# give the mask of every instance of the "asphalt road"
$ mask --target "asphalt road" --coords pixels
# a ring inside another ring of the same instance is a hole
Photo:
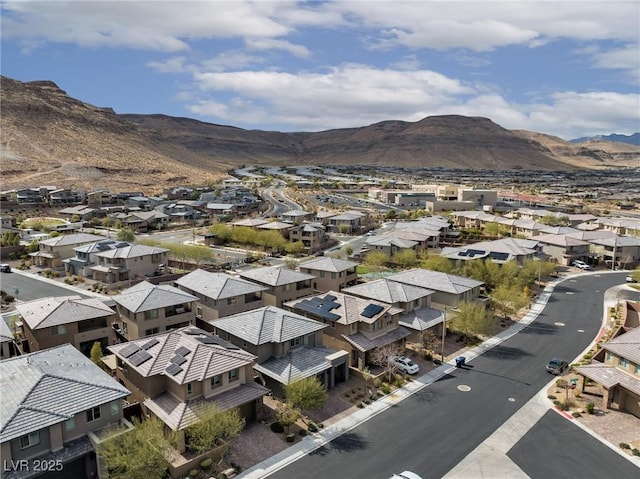
[[[600,330],[603,311],[603,292],[610,287],[624,282],[624,273],[602,275],[586,275],[565,281],[557,286],[544,310],[529,327],[470,362],[467,369],[455,369],[448,375],[386,411],[372,418],[333,441],[272,475],[276,478],[319,478],[336,477],[376,479],[388,478],[395,472],[410,470],[424,478],[441,478],[549,382],[551,377],[543,368],[551,357],[562,357],[572,361],[588,347]],[[609,477],[611,463],[602,461],[599,455],[581,455],[580,459],[595,478]],[[556,461],[556,474],[546,477],[587,477],[571,475],[571,463]],[[545,462],[552,451],[542,443],[532,453],[531,461]],[[560,421],[552,435],[574,427],[567,421]],[[624,457],[609,458],[619,470],[624,470]]]
[[[76,292],[67,288],[39,280],[39,279],[23,275],[13,272],[11,273],[0,273],[0,288],[10,294],[23,301],[27,301],[47,297],[57,297],[61,296],[78,295],[87,298],[91,296]],[[17,288],[18,294],[15,293]]]

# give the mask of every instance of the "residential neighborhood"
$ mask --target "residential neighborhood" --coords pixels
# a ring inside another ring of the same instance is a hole
[[[105,191],[61,194],[44,187],[15,191],[16,207],[46,204],[50,215],[59,206],[58,216],[23,218],[2,214],[2,261],[11,273],[2,273],[1,380],[2,381],[2,460],[46,460],[59,467],[55,475],[3,469],[3,477],[108,478],[114,473],[105,444],[120,443],[146,423],[157,425],[170,443],[162,456],[165,478],[206,477],[214,463],[226,464],[227,478],[269,460],[267,453],[302,444],[304,435],[321,433],[317,425],[349,420],[373,405],[414,389],[424,374],[450,374],[459,357],[471,355],[486,342],[527,326],[545,307],[553,288],[595,275],[621,279],[614,303],[607,303],[602,339],[586,361],[577,357],[567,377],[576,379],[571,395],[593,396],[604,414],[615,411],[640,421],[638,264],[640,263],[640,220],[506,205],[500,191],[451,185],[413,185],[412,189],[369,188],[362,197],[341,195],[345,205],[334,209],[307,201],[321,195],[290,189],[290,209],[283,211],[238,179],[211,190],[168,189],[161,196],[145,196],[142,192],[114,194]],[[196,439],[209,414],[233,416],[240,430],[231,428],[204,451]],[[311,408],[290,406],[297,386],[321,388],[321,402]],[[247,441],[266,441],[263,453],[248,452]],[[56,288],[39,297],[39,285]],[[640,436],[629,450],[640,449]]]

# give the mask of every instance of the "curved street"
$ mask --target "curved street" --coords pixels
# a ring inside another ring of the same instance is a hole
[[[538,316],[528,325],[516,325],[519,334],[504,333],[504,342],[498,336],[488,342],[496,345],[469,360],[467,369],[459,369],[445,365],[446,373],[433,382],[427,375],[415,381],[416,392],[377,413],[350,425],[335,424],[339,435],[326,444],[313,444],[314,438],[305,439],[307,448],[318,447],[311,452],[298,450],[293,462],[283,457],[281,462],[261,470],[264,464],[246,472],[246,477],[264,477],[273,471],[272,478],[315,478],[338,477],[384,479],[404,470],[416,472],[424,479],[445,477],[470,454],[554,379],[545,370],[545,364],[552,357],[559,356],[571,361],[581,355],[599,334],[605,307],[604,291],[625,282],[623,272],[580,275],[560,281],[550,293],[544,293],[546,304],[533,306]],[[499,460],[512,463],[510,471],[518,471],[517,477],[636,478],[640,472],[636,464],[558,415],[547,407],[546,412],[528,432]],[[452,474],[451,477],[494,477],[500,466],[495,466],[494,472],[477,470],[472,474]]]

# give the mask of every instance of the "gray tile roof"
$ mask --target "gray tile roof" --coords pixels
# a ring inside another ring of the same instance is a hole
[[[326,348],[300,347],[290,350],[287,355],[277,358],[273,357],[254,367],[254,369],[264,375],[272,378],[285,385],[298,380],[314,376],[330,368],[332,364],[326,358],[337,351]]]
[[[637,238],[629,236],[615,236],[615,237],[595,239],[590,240],[591,243],[604,246],[613,247],[636,247],[640,246],[640,238]]]
[[[324,329],[327,325],[298,314],[273,306],[265,307],[215,320],[212,324],[219,330],[225,331],[254,345],[259,345],[269,343],[280,343]]]
[[[277,286],[295,283],[299,281],[311,280],[316,277],[313,275],[292,270],[288,268],[279,266],[270,266],[242,271],[239,275],[243,278],[271,286]]]
[[[544,234],[535,236],[535,239],[541,243],[559,246],[563,247],[580,246],[584,246],[589,245],[589,242],[564,234]]]
[[[325,298],[332,295],[335,299],[333,300],[338,306],[329,312],[336,315],[340,318],[335,321],[340,324],[350,324],[359,322],[372,323],[376,321],[386,313],[393,314],[397,311],[393,306],[377,301],[369,299],[365,299],[340,292],[331,291],[328,293],[323,293],[306,297],[285,303],[284,306],[295,309],[304,315],[307,311],[295,308],[297,304],[303,301],[308,301],[313,298]],[[370,318],[365,317],[361,314],[367,306],[372,304],[380,306],[382,310]]]
[[[213,335],[193,326],[189,326],[169,332],[158,334],[141,339],[107,347],[110,351],[127,363],[128,367],[134,370],[143,377],[150,377],[163,374],[179,384],[184,384],[194,381],[201,381],[243,366],[253,363],[255,356]],[[128,359],[123,356],[123,349],[132,345],[140,347],[153,339],[159,342],[146,350],[152,357],[138,366],[134,366],[130,361],[131,355]],[[176,351],[182,347],[190,351],[183,357],[187,360],[180,365],[181,371],[175,375],[165,374],[165,369],[171,364],[171,359],[176,355]],[[212,344],[202,342],[211,340]]]
[[[378,347],[382,347],[407,337],[411,334],[409,330],[399,325],[397,328],[381,336],[371,339],[370,339],[361,332],[356,333],[352,335],[342,335],[343,338],[361,352],[365,352]]]
[[[413,330],[420,331],[424,331],[444,322],[445,320],[444,313],[440,310],[429,308],[419,308],[419,309],[400,315],[398,319],[398,324]]]
[[[231,225],[236,226],[245,226],[249,227],[258,226],[264,224],[268,222],[268,220],[253,218],[247,218],[230,223]]]
[[[133,258],[169,252],[169,249],[158,247],[154,247],[138,244],[130,244],[127,246],[119,247],[104,251],[95,253],[95,255],[99,257],[115,259],[118,258]]]
[[[623,357],[636,364],[640,364],[640,327],[636,327],[628,332],[617,337],[604,344],[603,348],[619,356]]]
[[[366,244],[374,246],[379,246],[383,247],[388,246],[394,246],[400,248],[412,248],[418,244],[418,242],[411,240],[403,239],[391,236],[381,236],[377,237],[371,237],[366,240]]]
[[[620,385],[640,396],[640,379],[624,372],[612,365],[598,364],[590,364],[576,368],[577,372],[601,384],[608,389]]]
[[[65,246],[70,245],[87,243],[100,241],[106,239],[102,236],[100,236],[84,233],[78,233],[76,234],[60,235],[60,236],[43,240],[39,243],[50,246]]]
[[[120,294],[112,297],[114,301],[129,311],[134,312],[139,312],[153,310],[166,307],[178,305],[199,300],[198,298],[175,287],[168,285],[155,285],[146,281],[144,281],[132,287],[125,290]]]
[[[485,284],[472,279],[424,269],[419,269],[415,268],[407,271],[387,276],[388,280],[419,286],[438,291],[456,294],[460,294]]]
[[[323,271],[334,272],[339,272],[354,268],[359,264],[356,262],[338,259],[324,256],[325,257],[319,257],[309,261],[299,264],[300,268],[304,268]]]
[[[64,421],[83,411],[127,396],[129,391],[103,371],[70,344],[60,346],[5,360],[0,362],[0,389],[2,393],[2,400],[0,404],[0,444],[23,435]]]
[[[111,316],[116,313],[97,298],[85,298],[75,295],[76,296],[56,297],[51,297],[24,302],[16,304],[16,310],[22,317],[23,321],[27,323],[30,329],[34,330],[91,319]]]
[[[9,326],[5,320],[4,317],[0,317],[0,342],[14,341],[14,337],[12,332]]]
[[[175,398],[172,394],[165,392],[154,398],[145,400],[143,404],[147,407],[173,430],[181,430],[197,422],[198,418],[197,414],[198,408],[204,405],[213,403],[221,410],[225,410],[241,406],[261,397],[270,392],[269,389],[257,383],[256,382],[242,384],[205,400],[187,401],[183,402]]]
[[[391,281],[385,278],[342,289],[344,293],[350,294],[361,297],[382,301],[389,304],[393,304],[410,302],[431,295],[435,291],[418,286]]]
[[[198,269],[176,280],[176,284],[203,295],[216,300],[224,299],[261,291],[267,291],[269,288],[239,278],[235,278],[225,273],[213,273]]]

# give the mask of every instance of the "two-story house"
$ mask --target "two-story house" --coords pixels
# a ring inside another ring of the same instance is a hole
[[[377,348],[395,344],[399,349],[404,347],[406,339],[410,334],[409,330],[398,324],[398,318],[402,310],[384,303],[333,291],[285,303],[284,307],[292,311],[329,325],[324,331],[324,345],[335,350],[343,350],[349,352],[350,366],[362,369],[370,363],[370,356],[372,351]]]
[[[327,292],[333,290],[338,291],[345,287],[353,285],[357,282],[357,274],[356,269],[358,263],[351,261],[322,256],[300,264],[299,268],[300,272],[315,276],[312,286],[314,290]]]
[[[452,261],[473,261],[478,260],[494,262],[500,264],[511,261],[515,261],[522,265],[528,260],[533,260],[541,248],[537,240],[513,238],[505,238],[492,241],[484,241],[460,247],[447,247],[442,249],[441,255]]]
[[[33,259],[34,265],[45,268],[59,268],[63,266],[62,261],[75,256],[74,248],[103,240],[105,237],[84,233],[79,233],[75,234],[61,235],[56,237],[43,240],[39,242],[39,251],[29,254]]]
[[[18,354],[18,350],[15,342],[15,338],[12,331],[5,321],[4,318],[0,317],[0,360],[9,358],[14,356]]]
[[[587,389],[592,391],[595,387],[603,396],[603,403],[606,407],[628,412],[640,418],[640,326],[616,337],[603,345],[601,362],[578,367],[574,370],[582,376],[578,391],[582,392]],[[585,377],[594,382],[594,385],[585,385]]]
[[[442,334],[442,328],[445,321],[444,312],[437,309],[431,308],[431,296],[435,293],[433,290],[418,286],[393,281],[383,278],[343,289],[343,293],[375,301],[379,301],[401,310],[397,323],[411,331],[411,335],[407,337],[407,341],[422,343],[425,332],[431,329],[439,338]]]
[[[209,321],[233,314],[246,311],[264,306],[264,292],[270,288],[243,279],[234,277],[224,273],[214,273],[197,269],[175,280],[174,285],[184,291],[197,297],[199,301],[196,305],[196,325],[210,331]]]
[[[168,262],[168,249],[124,242],[118,242],[112,245],[104,245],[103,250],[94,253],[95,265],[89,268],[93,279],[105,283],[114,283],[147,276],[153,276],[162,270]]]
[[[96,298],[82,298],[78,295],[61,297],[50,297],[17,303],[16,309],[21,317],[24,337],[28,340],[28,347],[31,352],[69,343],[88,357],[94,342],[100,342],[103,349],[115,342],[115,333],[112,326],[117,318],[115,311]]]
[[[391,275],[386,277],[388,280],[421,287],[435,291],[430,299],[433,307],[444,310],[445,307],[452,307],[461,302],[469,302],[473,301],[486,302],[484,298],[481,298],[481,289],[484,283],[473,279],[424,269],[415,268],[410,270]]]
[[[155,285],[146,281],[143,281],[125,290],[120,294],[112,297],[119,317],[118,329],[127,340],[132,340],[191,325],[195,325],[195,305],[199,298],[170,285]]]
[[[306,223],[301,225],[295,226],[289,230],[289,240],[292,242],[302,242],[307,253],[314,253],[325,247],[330,240],[330,238],[323,225],[316,223]]]
[[[348,364],[349,354],[344,351],[336,351],[323,346],[323,332],[328,325],[295,313],[272,306],[265,307],[219,319],[212,323],[216,334],[257,357],[254,367],[264,384],[278,397],[283,397],[284,386],[301,379],[315,376],[328,388],[334,387],[336,383],[345,381],[349,377]]]
[[[241,278],[254,282],[267,288],[269,288],[263,292],[264,304],[281,307],[283,303],[289,301],[312,294],[314,291],[312,285],[315,276],[279,266],[266,267],[244,270],[240,274]]]
[[[315,213],[303,210],[290,210],[284,212],[279,215],[279,219],[285,222],[289,222],[298,225],[302,224],[306,220],[308,220],[312,218]]]
[[[560,265],[569,266],[574,260],[582,260],[586,261],[590,255],[590,243],[564,234],[541,234],[534,237],[541,246],[542,251]]]
[[[96,460],[95,446],[103,440],[107,427],[119,425],[128,428],[134,427],[123,418],[122,404],[129,391],[69,344],[60,346],[5,360],[0,361],[0,389],[2,393],[0,404],[0,446],[3,465],[20,464],[20,460],[30,460],[31,467],[17,467],[10,471],[3,467],[2,479],[26,479],[36,477],[47,477],[63,473],[60,477],[102,477]],[[42,464],[52,465],[38,471],[33,466],[35,459]]]
[[[203,404],[214,403],[222,410],[238,408],[242,416],[248,421],[259,418],[262,412],[263,396],[270,391],[254,381],[253,367],[255,356],[220,338],[195,327],[186,327],[146,338],[112,346],[108,349],[118,358],[116,375],[132,392],[130,400],[140,402],[145,413],[155,415],[174,431],[181,431],[198,421],[197,410]],[[177,447],[183,453],[188,447],[188,439],[183,436]]]

